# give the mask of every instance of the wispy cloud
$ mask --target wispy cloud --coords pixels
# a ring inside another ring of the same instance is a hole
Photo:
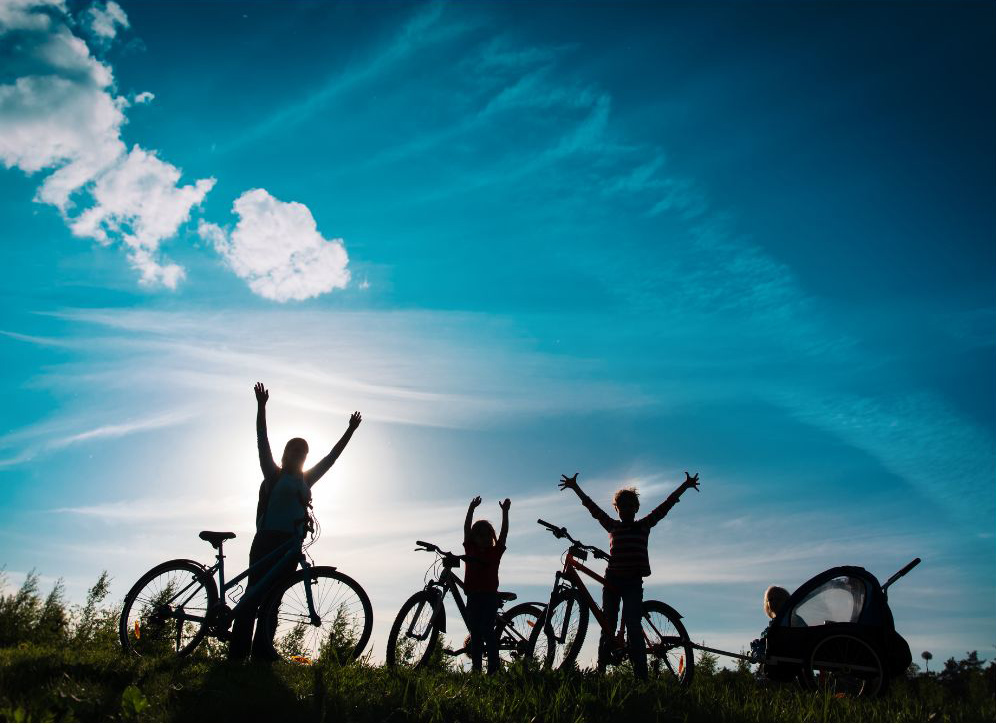
[[[193,416],[189,411],[172,411],[152,416],[130,420],[126,422],[99,425],[95,427],[78,427],[72,432],[72,427],[85,425],[85,420],[57,419],[24,428],[0,437],[0,450],[15,451],[8,457],[0,459],[0,468],[12,467],[32,460],[39,456],[78,444],[123,437],[182,424]]]
[[[278,110],[216,149],[217,153],[226,153],[257,141],[275,132],[285,133],[324,108],[337,96],[394,69],[399,68],[412,53],[424,47],[454,39],[473,27],[463,20],[450,22],[443,19],[448,4],[437,0],[421,7],[384,46],[377,49],[360,64],[334,73],[321,87],[308,89],[301,99]]]

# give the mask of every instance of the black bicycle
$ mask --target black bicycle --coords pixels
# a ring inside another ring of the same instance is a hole
[[[216,548],[216,562],[211,568],[190,559],[175,559],[160,564],[142,576],[126,595],[119,623],[119,639],[124,650],[141,656],[168,653],[183,656],[190,654],[207,635],[227,642],[234,617],[250,596],[262,598],[260,618],[275,631],[274,644],[282,655],[302,661],[312,661],[331,656],[342,663],[357,658],[369,640],[374,620],[369,596],[356,581],[330,566],[316,566],[309,562],[304,541],[306,534],[314,530],[313,520],[309,520],[294,537],[230,581],[225,580],[223,542],[236,537],[232,532],[201,531],[199,537]],[[243,594],[240,583],[252,570],[279,561],[258,583]],[[295,560],[301,568],[279,579],[280,573]],[[231,608],[223,598],[225,593],[235,605]],[[217,586],[212,577],[216,572]]]
[[[464,583],[454,572],[467,557],[446,551],[431,543],[416,540],[417,550],[437,554],[424,588],[411,596],[402,606],[394,621],[388,639],[386,659],[388,666],[417,669],[427,665],[440,642],[440,634],[446,632],[446,612],[444,602],[447,595],[451,594],[465,623],[467,622],[466,605],[460,593]],[[542,603],[529,602],[519,604],[507,611],[499,609],[496,621],[501,661],[506,665],[526,659],[530,635],[543,610]],[[516,599],[516,593],[498,592],[500,607]],[[442,655],[456,656],[467,652],[465,647],[457,650],[442,648]]]

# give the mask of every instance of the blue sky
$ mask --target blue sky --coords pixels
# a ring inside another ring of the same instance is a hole
[[[917,555],[925,563],[893,590],[896,623],[916,653],[996,655],[994,504],[996,405],[996,124],[992,4],[645,3],[79,3],[0,0],[0,215],[2,411],[0,415],[0,558],[15,585],[30,568],[64,581],[77,599],[106,567],[120,597],[135,578],[164,557],[208,557],[200,528],[238,530],[232,560],[247,556],[257,487],[251,386],[258,378],[270,386],[273,447],[302,434],[316,452],[336,442],[352,409],[363,410],[365,423],[315,497],[324,533],[315,555],[352,573],[372,594],[378,657],[391,620],[430,562],[409,550],[415,537],[457,548],[466,500],[479,493],[493,518],[500,498],[513,498],[510,549],[502,570],[503,587],[540,600],[548,589],[562,549],[532,522],[542,515],[596,544],[605,536],[571,496],[556,489],[559,473],[580,471],[584,489],[606,505],[617,486],[635,483],[649,508],[692,470],[701,472],[702,492],[688,494],[653,534],[647,595],[673,603],[696,639],[737,650],[764,628],[760,595],[771,582],[792,588],[833,564],[863,565],[883,579]]]

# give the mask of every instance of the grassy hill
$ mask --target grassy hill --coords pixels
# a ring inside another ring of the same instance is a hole
[[[538,672],[514,669],[492,679],[453,671],[399,672],[362,662],[345,666],[281,662],[271,666],[227,663],[222,645],[206,640],[191,658],[139,658],[122,654],[115,637],[117,611],[102,605],[108,589],[106,575],[93,587],[84,606],[66,606],[58,586],[45,598],[38,593],[37,578],[29,577],[17,592],[0,596],[0,721],[628,721],[996,721],[996,666],[985,667],[977,657],[949,661],[938,675],[918,675],[895,683],[887,696],[869,700],[840,699],[788,685],[762,684],[748,670],[716,672],[708,659],[697,667],[695,683],[687,690],[678,690],[670,680],[635,681],[625,670],[601,676],[591,672]]]

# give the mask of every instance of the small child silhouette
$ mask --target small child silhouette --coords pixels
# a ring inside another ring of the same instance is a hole
[[[498,571],[501,558],[504,552],[508,529],[508,513],[511,503],[507,497],[500,505],[502,512],[502,521],[500,534],[496,536],[493,526],[487,519],[472,522],[474,510],[482,503],[478,496],[471,500],[466,515],[464,528],[465,570],[464,586],[467,596],[467,615],[470,632],[470,651],[473,672],[481,672],[484,649],[487,653],[489,676],[498,672],[500,665],[496,627],[496,619],[498,607]]]

